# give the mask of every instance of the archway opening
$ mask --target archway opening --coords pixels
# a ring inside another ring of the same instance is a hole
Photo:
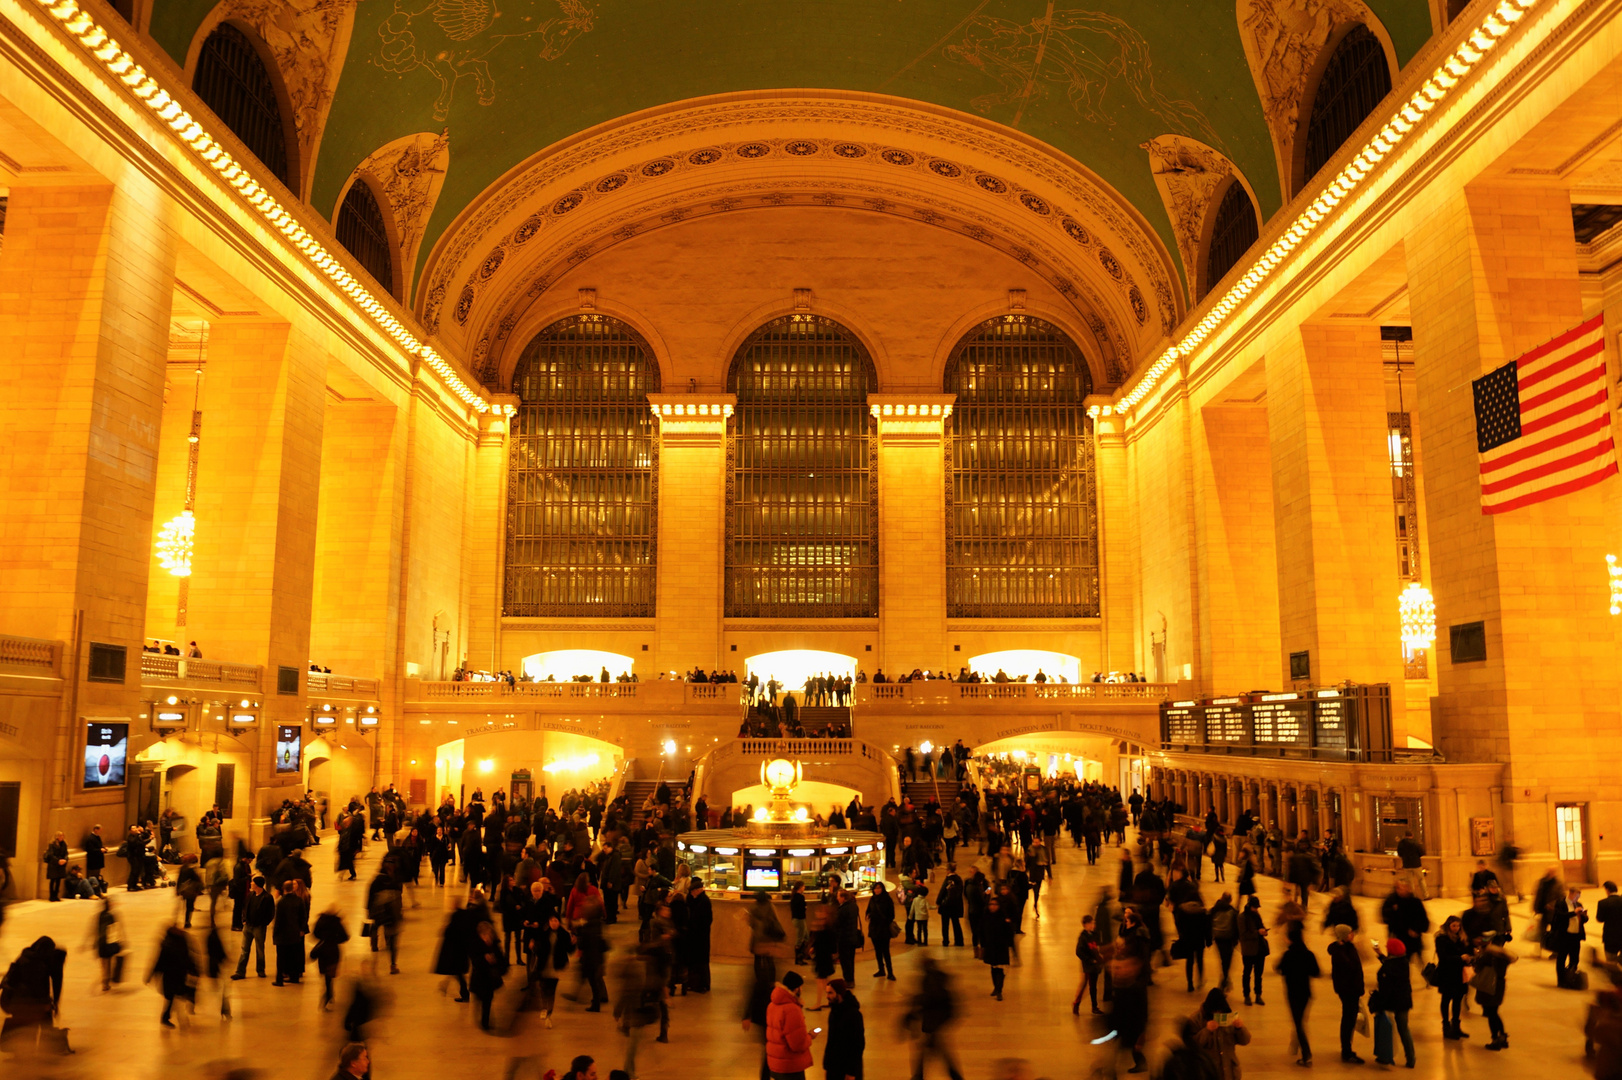
[[[1061,679],[1073,683],[1080,682],[1080,659],[1075,656],[1051,651],[1022,649],[1001,651],[970,657],[970,668],[990,678],[1000,669],[1012,679],[1018,680],[1024,677],[1033,679],[1040,670],[1049,681],[1057,682]]]
[[[571,649],[532,654],[521,661],[524,675],[535,681],[548,681],[567,682],[584,676],[593,681],[600,679],[602,670],[606,669],[610,679],[616,679],[623,674],[628,675],[634,671],[634,662],[631,657],[607,651],[583,649]]]
[[[511,730],[492,732],[449,741],[436,747],[433,801],[436,805],[448,794],[460,805],[477,790],[489,800],[496,791],[505,791],[510,797],[538,795],[545,791],[554,805],[563,792],[614,776],[626,754],[622,747],[596,738],[565,732]]]
[[[748,657],[745,662],[748,673],[758,675],[762,685],[774,677],[788,692],[799,694],[808,679],[818,676],[854,677],[857,665],[856,658],[833,652],[814,650],[782,650]]]

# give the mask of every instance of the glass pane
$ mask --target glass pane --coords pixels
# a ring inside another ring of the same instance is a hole
[[[1577,806],[1558,806],[1556,810],[1557,818],[1557,832],[1558,858],[1562,861],[1580,861],[1584,859],[1584,839],[1582,833],[1582,808]]]
[[[745,343],[732,364],[732,389],[738,396],[728,448],[726,611],[727,617],[872,617],[877,615],[877,543],[876,486],[866,397],[874,382],[871,362],[847,329],[820,316],[792,315],[770,322]]]
[[[1091,390],[1090,372],[1078,350],[1058,328],[1029,316],[1006,315],[982,324],[961,343],[947,367],[944,390],[958,395],[953,410],[947,500],[948,616],[953,617],[1096,617],[1099,613],[1098,537],[1093,443],[1083,400]]]
[[[511,427],[504,615],[513,616],[654,615],[656,594],[657,450],[655,422],[645,396],[660,389],[657,367],[634,332],[624,324],[603,315],[577,315],[547,328],[526,349],[515,369],[512,386],[521,402]]]

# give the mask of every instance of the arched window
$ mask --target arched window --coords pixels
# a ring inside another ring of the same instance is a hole
[[[1226,192],[1216,209],[1207,254],[1205,289],[1211,290],[1232,267],[1236,265],[1260,235],[1255,209],[1243,185],[1235,178],[1230,182]]]
[[[1332,55],[1315,91],[1306,130],[1304,170],[1300,187],[1307,185],[1391,90],[1391,76],[1385,52],[1376,36],[1360,23],[1342,39]]]
[[[192,86],[202,100],[276,178],[289,183],[287,135],[272,78],[248,36],[230,24],[222,23],[202,42]]]
[[[515,367],[512,388],[520,399],[510,438],[504,615],[511,616],[654,616],[656,595],[657,447],[654,419],[645,395],[660,390],[659,372],[647,347],[629,326],[601,314],[580,314],[551,325],[527,346]]]
[[[728,449],[726,592],[725,613],[728,617],[875,617],[878,599],[877,495],[866,396],[877,384],[871,360],[852,333],[830,319],[798,313],[769,322],[746,341],[733,360],[728,386],[738,397]]]
[[[339,241],[386,291],[393,292],[394,287],[392,247],[383,213],[371,188],[364,180],[356,178],[340,206],[336,222],[336,236]]]
[[[111,7],[123,20],[133,26],[135,22],[134,0],[111,0]]]
[[[947,612],[949,617],[1098,617],[1100,609],[1096,481],[1090,423],[1082,401],[1092,388],[1089,369],[1076,346],[1058,328],[1029,316],[1010,314],[983,323],[960,342],[947,364],[943,389],[957,395],[952,411],[947,522]]]

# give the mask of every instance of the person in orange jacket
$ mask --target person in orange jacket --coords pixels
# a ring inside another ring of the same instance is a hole
[[[807,1029],[799,991],[804,981],[798,973],[789,971],[773,989],[766,1013],[766,1061],[772,1080],[804,1080],[806,1070],[814,1063],[810,1050],[814,1034]]]

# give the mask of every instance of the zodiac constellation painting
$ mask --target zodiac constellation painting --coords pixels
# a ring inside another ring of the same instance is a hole
[[[538,37],[537,59],[549,61],[559,58],[574,40],[594,27],[595,11],[581,0],[418,0],[393,0],[393,12],[379,27],[381,44],[373,62],[388,71],[403,75],[422,68],[438,80],[441,90],[432,107],[435,120],[444,121],[448,116],[456,83],[465,76],[472,76],[480,105],[494,103],[497,84],[485,58],[505,43]]]
[[[942,48],[947,59],[978,70],[1002,84],[1001,90],[973,98],[971,105],[982,114],[1011,103],[1017,106],[1013,122],[1017,126],[1028,105],[1061,90],[1072,108],[1086,121],[1113,127],[1123,94],[1161,120],[1167,129],[1192,136],[1217,147],[1221,139],[1199,108],[1187,100],[1170,98],[1155,87],[1148,42],[1121,18],[1083,9],[1051,10],[1023,24],[991,16],[976,15],[962,27],[963,39]]]

